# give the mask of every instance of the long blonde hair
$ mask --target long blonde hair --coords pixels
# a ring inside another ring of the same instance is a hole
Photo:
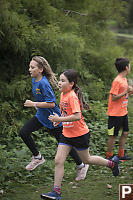
[[[43,68],[43,70],[42,74],[46,76],[46,77],[50,83],[54,88],[58,88],[58,82],[56,76],[56,75],[52,70],[48,62],[44,57],[40,56],[35,56],[31,59],[37,62],[39,68]]]

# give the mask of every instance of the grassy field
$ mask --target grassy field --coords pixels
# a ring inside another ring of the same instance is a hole
[[[119,184],[123,184],[127,183],[128,184],[133,183],[133,165],[132,161],[128,161],[120,164],[120,174],[118,177],[114,177],[109,169],[105,167],[91,166],[90,165],[86,179],[83,181],[78,182],[74,181],[75,175],[76,175],[76,171],[73,173],[68,177],[65,176],[65,180],[63,181],[62,188],[62,194],[63,200],[104,200],[118,200],[119,198]],[[48,192],[52,189],[53,185],[53,183],[48,183],[44,185],[42,183],[37,185],[32,185],[32,180],[27,184],[20,184],[12,183],[12,188],[13,192],[3,195],[2,200],[39,200],[40,198],[40,194],[44,192]],[[74,164],[72,163],[67,163],[66,169],[68,167],[70,171],[70,167],[74,172]],[[112,186],[109,190],[108,185]],[[133,158],[133,152],[131,155]]]

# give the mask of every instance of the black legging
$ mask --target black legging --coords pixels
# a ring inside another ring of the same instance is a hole
[[[34,156],[37,156],[39,153],[35,143],[32,137],[31,138],[31,133],[38,130],[43,127],[43,126],[35,116],[28,121],[27,122],[21,129],[19,133],[20,136],[24,142],[30,150]],[[56,138],[56,139],[59,143],[60,135],[61,137],[63,127],[62,126],[57,128],[52,129],[48,129],[48,133]],[[76,152],[75,148],[71,148],[73,149],[70,152],[71,157],[72,157],[77,165],[80,165],[82,162],[79,157],[77,152]]]

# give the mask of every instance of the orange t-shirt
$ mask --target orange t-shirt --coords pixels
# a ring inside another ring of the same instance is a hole
[[[79,100],[76,94],[72,89],[71,91],[65,94],[61,93],[60,101],[60,105],[61,115],[64,116],[68,116],[73,114],[77,112],[80,112],[81,114],[81,119],[79,121],[67,122],[63,122],[63,135],[66,137],[72,138],[73,137],[78,137],[83,135],[89,132],[89,130],[84,120],[81,112],[81,108]]]
[[[112,94],[116,95],[120,94],[125,91],[128,87],[127,79],[122,77],[119,74],[114,80],[112,84],[112,85],[109,96],[108,110],[107,113],[109,116],[123,116],[127,114],[128,97],[128,94],[125,95],[119,99],[115,101],[112,101]]]

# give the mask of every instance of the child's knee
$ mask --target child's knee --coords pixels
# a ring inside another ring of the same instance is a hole
[[[87,157],[83,159],[82,160],[83,163],[85,164],[89,164],[90,160],[90,156]]]
[[[24,127],[22,127],[19,132],[19,136],[22,138],[23,138],[27,137],[28,133],[22,128]]]
[[[124,132],[121,134],[125,137],[128,137],[129,132]]]
[[[56,156],[55,159],[55,165],[64,165],[64,160],[58,156]]]

